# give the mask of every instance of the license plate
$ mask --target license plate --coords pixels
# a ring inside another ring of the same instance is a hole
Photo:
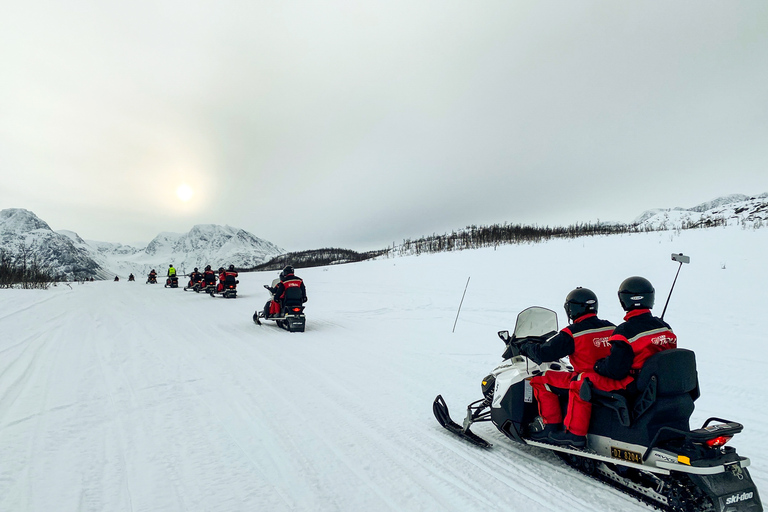
[[[642,464],[642,455],[639,453],[615,447],[611,447],[611,457],[626,461],[635,463]]]

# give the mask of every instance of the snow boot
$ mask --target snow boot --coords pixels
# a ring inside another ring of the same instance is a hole
[[[562,424],[543,424],[542,429],[538,431],[531,431],[529,437],[533,440],[538,441],[547,442],[550,434],[558,432],[562,429]]]
[[[566,429],[550,433],[547,439],[548,442],[559,446],[568,446],[576,448],[584,448],[586,445],[586,436],[579,436],[572,433]]]

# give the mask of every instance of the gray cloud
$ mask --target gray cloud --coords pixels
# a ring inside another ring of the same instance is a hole
[[[75,229],[87,238],[121,241],[147,240],[162,230],[186,231],[195,223],[222,223],[244,228],[285,248],[300,249],[333,245],[368,250],[410,237],[458,228],[471,223],[514,222],[558,224],[599,219],[628,221],[648,207],[690,206],[725,193],[759,193],[768,190],[764,176],[768,163],[768,7],[761,0],[735,3],[563,2],[205,2],[29,2],[8,7],[0,24],[0,56],[4,68],[0,86],[0,205],[31,208],[55,228]],[[189,182],[197,194],[187,205],[173,195],[180,182]]]

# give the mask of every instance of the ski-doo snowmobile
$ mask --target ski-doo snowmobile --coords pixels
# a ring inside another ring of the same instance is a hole
[[[167,278],[164,287],[169,288],[178,288],[178,277],[175,275]]]
[[[185,291],[194,291],[199,293],[203,286],[202,275],[201,274],[194,278],[191,278],[187,285],[182,289]]]
[[[700,428],[690,429],[689,422],[699,391],[695,358],[693,351],[677,348],[658,352],[647,360],[630,390],[605,392],[584,384],[579,397],[592,403],[592,414],[586,447],[582,449],[557,445],[531,439],[531,435],[543,428],[529,378],[547,371],[571,371],[568,359],[538,365],[520,353],[519,346],[526,341],[542,343],[558,332],[556,312],[540,307],[531,307],[519,313],[513,335],[501,330],[498,335],[505,343],[504,361],[482,380],[483,398],[468,405],[466,417],[461,425],[452,420],[444,399],[439,394],[433,402],[433,412],[439,423],[449,431],[480,447],[490,448],[491,444],[470,430],[474,423],[491,421],[509,440],[553,451],[569,465],[586,474],[615,487],[659,509],[672,512],[759,512],[763,510],[757,490],[747,469],[751,461],[726,444],[744,428],[738,422],[710,417]],[[563,390],[561,405],[567,406],[567,390]]]
[[[147,279],[146,284],[157,284],[157,280],[156,275],[150,274],[149,274]]]
[[[233,276],[227,275],[225,279],[220,281],[218,286],[212,286],[205,288],[212,298],[217,294],[220,294],[224,298],[236,298],[237,294],[237,284],[240,282]]]
[[[258,310],[253,314],[253,320],[256,324],[261,325],[261,320],[272,320],[276,322],[277,326],[292,332],[304,332],[306,323],[301,289],[299,287],[286,289],[282,300],[277,300],[273,294],[271,302],[277,309],[273,312],[271,310],[268,316],[264,316],[264,311]],[[269,291],[274,290],[274,282],[272,288],[265,284],[264,287]]]

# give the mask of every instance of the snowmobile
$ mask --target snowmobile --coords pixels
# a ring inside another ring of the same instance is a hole
[[[169,288],[178,288],[178,277],[175,275],[167,278],[164,287]]]
[[[216,281],[215,276],[210,276],[207,280],[205,274],[203,280],[200,284],[201,285],[199,290],[197,289],[194,291],[199,292],[203,292],[209,294],[213,296],[216,290]]]
[[[728,420],[710,417],[700,428],[690,429],[689,422],[699,391],[695,357],[692,351],[679,348],[658,352],[647,360],[636,379],[626,390],[605,392],[584,384],[579,397],[592,403],[592,416],[585,449],[532,440],[530,435],[544,429],[529,378],[547,371],[572,371],[568,359],[538,365],[520,353],[519,346],[526,341],[542,343],[557,333],[557,313],[548,309],[531,306],[518,315],[514,332],[502,331],[498,333],[506,346],[502,363],[481,381],[483,398],[468,405],[466,417],[461,425],[452,420],[444,399],[438,394],[433,403],[433,412],[440,425],[457,436],[483,448],[491,448],[491,444],[470,430],[472,424],[489,421],[511,441],[553,451],[567,464],[585,474],[619,489],[656,508],[671,512],[759,512],[763,510],[757,489],[747,469],[751,460],[737,454],[734,448],[725,444],[744,429],[742,424]],[[561,405],[567,407],[567,390],[563,390]]]
[[[156,275],[154,275],[150,274],[149,276],[148,274],[148,280],[147,278],[146,284],[157,284],[157,280]]]
[[[232,276],[228,276],[224,281],[220,281],[219,287],[214,288],[212,286],[208,292],[213,298],[217,294],[221,294],[225,298],[236,298],[237,294],[237,284],[240,282]]]
[[[131,281],[135,281],[135,276],[132,274],[130,274],[128,279],[129,283]]]
[[[304,332],[306,323],[301,288],[286,288],[284,297],[282,301],[277,300],[272,295],[272,304],[277,304],[278,310],[268,316],[264,317],[264,311],[258,310],[253,314],[253,321],[258,325],[262,325],[261,320],[271,320],[275,321],[277,326],[292,332]],[[267,284],[263,286],[270,292],[274,287],[270,288]]]
[[[190,279],[189,284],[182,289],[185,291],[191,290],[199,293],[204,285],[202,279],[202,275],[200,275],[199,279]]]

